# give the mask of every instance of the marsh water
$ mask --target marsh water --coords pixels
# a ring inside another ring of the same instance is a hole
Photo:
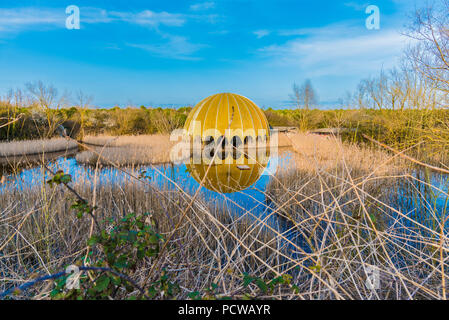
[[[200,186],[199,181],[192,176],[192,168],[185,164],[177,164],[141,165],[133,167],[125,167],[118,169],[111,166],[103,166],[97,169],[92,165],[81,164],[73,157],[60,157],[47,163],[51,171],[63,170],[65,174],[70,174],[74,183],[86,181],[92,181],[96,178],[96,185],[115,183],[119,184],[128,182],[139,183],[132,176],[141,178],[161,190],[174,190],[181,189],[189,194],[193,195]],[[265,194],[270,177],[279,167],[286,168],[294,165],[293,151],[284,150],[275,156],[270,157],[267,165],[263,167],[255,177],[251,177],[254,183],[240,174],[240,181],[246,186],[241,190],[234,192],[220,192],[216,189],[204,187],[201,188],[199,198],[205,199],[208,203],[236,213],[249,212],[255,215],[262,215],[270,209]],[[0,187],[0,192],[7,192],[12,189],[24,190],[46,182],[50,178],[50,174],[44,170],[42,166],[37,165],[18,170],[14,173],[5,172]],[[241,171],[245,174],[246,170]]]
[[[59,157],[48,162],[48,166],[54,171],[61,170],[71,175],[74,183],[81,183],[95,180],[96,185],[115,183],[119,184],[128,182],[139,183],[126,172],[134,176],[145,177],[144,179],[155,187],[161,190],[174,190],[181,189],[193,196],[200,186],[198,177],[194,173],[189,165],[181,164],[141,165],[134,167],[126,167],[118,169],[111,166],[105,166],[98,168],[91,165],[79,164],[73,154],[68,157]],[[446,215],[448,200],[447,194],[449,185],[448,176],[417,169],[411,173],[414,179],[398,179],[394,185],[387,188],[383,191],[389,194],[388,198],[391,211],[398,210],[412,219],[428,225]],[[225,192],[206,186],[201,188],[199,198],[206,200],[208,204],[236,214],[248,214],[254,217],[262,217],[269,213],[273,206],[266,194],[268,184],[278,169],[294,168],[295,164],[294,151],[288,149],[282,150],[270,156],[268,164],[252,177],[246,174],[244,186],[235,192]],[[22,190],[35,187],[44,183],[50,178],[49,173],[44,170],[42,166],[37,165],[19,169],[13,173],[3,171],[0,187],[0,192],[6,193],[11,189]],[[240,183],[245,176],[240,173]]]

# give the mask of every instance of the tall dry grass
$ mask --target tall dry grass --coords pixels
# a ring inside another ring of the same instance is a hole
[[[308,136],[299,134],[290,136],[297,153],[297,167],[292,170],[278,172],[277,178],[272,180],[268,188],[267,196],[278,204],[272,213],[284,221],[289,228],[299,234],[302,246],[299,252],[303,262],[315,268],[318,274],[306,275],[304,289],[307,297],[314,299],[345,298],[354,299],[446,299],[448,237],[446,224],[447,214],[444,208],[436,208],[432,202],[437,200],[435,194],[444,200],[449,200],[447,189],[441,189],[418,177],[403,163],[382,150],[369,150],[342,143],[334,137]],[[375,274],[379,276],[379,287],[373,290],[366,286],[367,276]],[[405,202],[412,204],[406,207]]]
[[[29,140],[9,142],[4,142],[0,143],[0,157],[9,157],[40,154],[54,152],[59,152],[77,148],[78,146],[76,142],[71,140],[68,140],[64,138],[53,138],[51,139],[33,140]]]
[[[73,156],[78,151],[78,144],[74,141],[63,138],[51,138],[53,139],[29,140],[0,143],[0,164],[3,172],[18,172],[19,168],[41,163],[43,160],[47,161],[58,158],[62,156]]]
[[[289,133],[286,135],[292,147],[296,151],[295,158],[297,169],[312,172],[316,172],[316,170],[331,170],[348,168],[351,172],[352,176],[372,173],[377,176],[387,174],[393,175],[401,170],[405,164],[399,157],[394,158],[384,150],[376,149],[371,149],[352,143],[343,143],[340,137],[332,135],[321,135],[296,132],[298,133]]]
[[[166,134],[156,134],[152,135],[128,135],[112,136],[104,135],[90,136],[86,136],[83,141],[89,144],[100,146],[115,147],[143,146],[149,146],[160,149],[169,147],[174,143],[170,141],[170,135]]]
[[[86,250],[85,243],[89,233],[91,223],[89,219],[79,221],[72,213],[67,195],[62,188],[52,189],[43,182],[22,190],[11,188],[0,193],[0,205],[5,209],[0,218],[0,250],[3,254],[0,260],[0,265],[3,275],[0,279],[0,290],[11,284],[20,284],[37,272],[47,273],[62,268]],[[254,264],[259,260],[274,264],[276,257],[273,253],[276,248],[276,243],[265,245],[273,237],[272,233],[263,230],[262,226],[256,227],[246,218],[234,219],[235,215],[230,212],[222,212],[219,208],[209,205],[206,199],[199,197],[191,208],[172,241],[166,260],[160,262],[159,270],[166,268],[183,288],[187,288],[179,297],[187,297],[188,292],[207,288],[211,281],[222,279],[226,291],[237,289],[231,283],[244,271],[255,272],[261,269]],[[146,184],[133,181],[117,183],[113,176],[109,181],[102,180],[95,188],[95,177],[85,177],[78,180],[74,187],[82,196],[91,201],[98,207],[95,213],[103,228],[108,229],[108,219],[119,219],[131,212],[139,214],[150,212],[158,223],[158,232],[168,237],[173,231],[189,201],[190,197],[182,191],[165,190],[159,191]],[[152,265],[143,265],[136,271],[135,278],[142,282]],[[34,293],[39,293],[46,297],[48,288],[45,284],[34,289]],[[235,270],[230,274],[226,269]]]
[[[87,136],[83,142],[87,144],[91,150],[87,150],[80,153],[76,156],[76,160],[81,163],[88,164],[96,164],[97,162],[103,165],[107,165],[110,161],[121,165],[134,165],[155,164],[170,163],[170,149],[179,141],[170,141],[170,135],[156,134],[154,135],[122,136],[109,136],[105,135],[95,136]],[[291,147],[291,140],[283,133],[278,133],[278,143],[279,147]]]
[[[273,293],[269,298],[284,299],[446,299],[448,238],[445,228],[446,214],[433,210],[427,193],[422,193],[418,184],[448,197],[447,190],[440,190],[417,177],[391,155],[381,151],[372,152],[331,139],[295,135],[290,138],[297,151],[297,167],[292,170],[278,169],[265,193],[266,215],[257,215],[249,208],[242,208],[244,213],[238,217],[229,210],[229,206],[214,206],[202,196],[195,198],[180,186],[157,189],[149,181],[138,179],[138,169],[122,168],[127,179],[98,181],[98,171],[76,179],[73,187],[97,208],[95,214],[107,231],[108,225],[107,218],[119,219],[129,212],[151,212],[158,222],[158,231],[169,239],[168,252],[154,265],[147,263],[141,265],[134,271],[133,280],[141,284],[152,269],[156,270],[153,279],[162,268],[181,286],[176,298],[186,298],[189,292],[201,291],[216,283],[220,294],[239,298],[244,288],[240,279],[244,272],[267,279],[275,275],[290,275],[292,284],[298,286],[298,291],[280,290]],[[9,186],[0,191],[0,250],[1,290],[28,280],[35,272],[46,273],[63,268],[86,251],[85,241],[92,226],[88,216],[79,222],[71,211],[69,197],[61,187],[51,188],[43,181],[22,190]],[[16,298],[34,297],[45,300],[53,284],[43,283],[27,292],[20,293]],[[373,289],[366,285],[372,274],[379,274],[379,288]],[[414,204],[409,209],[401,206],[401,199],[408,196]],[[252,283],[248,288],[259,298],[264,298]],[[419,215],[427,215],[426,219],[418,219],[412,215],[419,209]],[[399,187],[405,184],[409,186],[410,195]],[[229,204],[234,201],[223,194]]]

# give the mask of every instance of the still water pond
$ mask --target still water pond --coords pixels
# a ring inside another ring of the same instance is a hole
[[[397,179],[393,186],[386,187],[384,192],[389,194],[387,205],[396,210],[401,212],[414,220],[418,220],[426,225],[446,215],[449,199],[447,192],[449,185],[449,180],[447,176],[428,172],[424,170],[414,170],[411,175],[417,179]],[[237,214],[247,214],[261,218],[270,212],[272,205],[265,193],[272,175],[280,169],[284,170],[295,165],[295,157],[293,151],[286,149],[275,155],[271,155],[267,165],[254,176],[253,171],[241,171],[238,175],[245,178],[246,185],[237,192],[229,192],[228,188],[223,192],[218,192],[209,186],[203,187],[200,192],[199,198],[205,199],[209,204]],[[143,174],[151,184],[162,190],[176,190],[180,188],[189,194],[193,195],[199,187],[202,176],[192,170],[191,166],[183,164],[164,164],[164,165],[128,167],[122,169],[136,176]],[[74,157],[61,157],[50,162],[49,167],[55,171],[60,169],[71,175],[75,183],[79,182],[92,181],[96,178],[96,185],[115,183],[119,184],[128,182],[137,183],[134,179],[121,170],[111,167],[102,167],[96,171],[94,166],[78,163]],[[10,190],[25,190],[43,184],[50,176],[40,165],[22,170],[16,173],[4,176],[0,185],[0,192],[6,193]],[[219,173],[217,170],[217,179],[224,179],[219,177]]]
[[[151,184],[162,190],[175,190],[181,188],[192,196],[200,186],[198,176],[194,177],[195,173],[190,165],[181,164],[145,165],[138,166],[133,168],[127,167],[119,169],[108,166],[96,170],[94,166],[81,164],[73,157],[62,157],[52,161],[48,165],[53,171],[62,170],[66,173],[71,175],[74,182],[94,181],[95,177],[97,186],[102,184],[136,182],[136,180],[122,170],[126,171],[136,176],[145,176]],[[263,215],[268,211],[270,206],[264,193],[270,180],[270,176],[276,172],[278,168],[294,167],[294,160],[293,151],[284,150],[278,154],[270,157],[266,167],[259,168],[260,172],[254,174],[254,170],[242,170],[240,174],[242,183],[246,184],[244,189],[234,192],[218,192],[212,188],[203,187],[200,192],[200,198],[205,199],[210,203],[236,213],[249,212],[255,215]],[[12,189],[23,190],[40,185],[50,178],[49,174],[40,166],[24,169],[15,174],[5,175],[5,182],[0,187],[0,192],[7,192]],[[211,166],[211,173],[215,168]],[[212,175],[209,172],[208,177]]]

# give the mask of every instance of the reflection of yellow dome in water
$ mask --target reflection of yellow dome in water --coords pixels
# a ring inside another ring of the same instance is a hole
[[[254,139],[261,138],[264,140],[269,138],[269,127],[268,122],[263,112],[257,105],[247,98],[238,94],[228,93],[220,93],[205,98],[194,107],[187,118],[184,128],[190,137],[201,135],[203,142],[207,136],[211,136],[215,138],[225,134],[225,131],[228,127],[233,114],[232,122],[229,128],[234,133],[231,135],[239,137],[243,143],[248,136]],[[207,130],[214,133],[205,133]],[[197,125],[200,124],[200,129]]]
[[[243,165],[234,163],[226,164],[211,165],[203,186],[208,189],[216,192],[225,193],[230,193],[243,190],[251,186],[259,179],[267,164],[267,160],[263,160],[257,163],[250,163],[246,158]],[[193,164],[191,163],[186,165],[188,170],[195,180],[200,183],[205,176],[209,165],[204,163],[202,164]],[[241,170],[242,166],[246,168],[245,170]]]

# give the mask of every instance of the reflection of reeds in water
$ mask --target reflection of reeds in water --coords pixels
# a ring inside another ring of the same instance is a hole
[[[329,138],[299,135],[290,136],[297,153],[297,168],[277,171],[265,193],[266,203],[272,210],[265,216],[254,215],[249,209],[240,217],[235,217],[226,206],[209,206],[207,200],[200,197],[195,200],[180,187],[174,190],[159,190],[150,186],[147,181],[135,177],[119,183],[113,179],[98,184],[93,176],[78,177],[73,186],[76,190],[98,208],[95,212],[100,221],[110,218],[118,219],[130,212],[151,212],[158,222],[159,231],[170,241],[165,256],[158,261],[154,270],[166,269],[172,280],[177,282],[182,289],[176,298],[186,298],[189,292],[205,290],[214,281],[220,293],[238,298],[243,285],[237,280],[245,272],[265,279],[287,274],[298,288],[297,292],[280,290],[272,293],[270,297],[289,299],[393,299],[442,298],[446,295],[448,238],[446,233],[441,231],[445,220],[436,216],[434,226],[421,225],[389,195],[402,192],[397,189],[398,181],[405,183],[413,179],[402,164],[384,152],[361,149]],[[42,183],[20,190],[6,187],[0,194],[0,205],[3,210],[0,214],[0,268],[4,275],[0,282],[0,290],[28,279],[31,272],[62,269],[86,251],[85,242],[91,223],[88,217],[78,221],[70,208],[71,203],[61,187],[51,188]],[[132,277],[138,283],[142,283],[153,266],[152,262],[138,265]],[[30,292],[46,298],[52,287],[42,283]],[[274,217],[279,221],[281,228],[267,222]],[[366,284],[371,279],[379,288],[373,289]],[[417,191],[413,196],[418,202],[424,196]],[[259,292],[256,286],[249,285],[253,295]],[[103,228],[107,230],[108,222],[101,222]]]

